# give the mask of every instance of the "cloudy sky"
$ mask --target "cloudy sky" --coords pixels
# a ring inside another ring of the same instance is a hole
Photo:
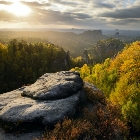
[[[27,0],[0,0],[0,28],[56,28],[70,28],[91,29],[117,29],[140,30],[140,0]]]

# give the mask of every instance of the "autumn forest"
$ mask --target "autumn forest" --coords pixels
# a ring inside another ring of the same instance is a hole
[[[129,127],[128,122],[131,122],[131,126],[135,130],[136,134],[140,129],[140,43],[137,39],[129,40],[129,38],[122,37],[122,39],[116,36],[108,36],[102,35],[99,30],[95,33],[91,31],[86,31],[80,34],[71,33],[49,32],[45,34],[45,32],[41,34],[38,32],[34,33],[30,31],[30,35],[27,31],[23,34],[20,32],[18,32],[14,35],[9,32],[6,35],[6,32],[0,32],[0,75],[0,94],[19,88],[25,85],[29,85],[35,82],[39,77],[45,73],[51,73],[61,71],[69,70],[74,71],[78,71],[83,80],[93,84],[103,91],[104,94],[108,103],[111,104],[120,110],[121,117],[119,119]],[[126,139],[130,132],[128,128],[127,130]],[[30,36],[24,36],[28,34]],[[40,34],[41,36],[37,35]]]

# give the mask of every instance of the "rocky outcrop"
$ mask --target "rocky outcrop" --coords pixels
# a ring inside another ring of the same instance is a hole
[[[33,84],[31,86],[25,87],[22,94],[20,95],[25,96],[26,96],[30,97],[34,99],[51,100],[64,98],[72,95],[81,89],[83,82],[81,78],[80,77],[79,73],[75,72],[63,71],[62,72],[54,73],[47,73],[45,74],[41,77]]]
[[[63,72],[51,73],[46,73],[41,77],[33,84],[29,86],[23,87],[13,91],[0,95],[0,126],[6,126],[10,124],[9,129],[11,129],[11,125],[16,132],[14,128],[18,129],[18,128],[22,130],[22,127],[18,127],[18,124],[26,126],[25,129],[29,127],[29,133],[19,135],[9,134],[5,134],[3,130],[0,127],[0,140],[18,140],[31,139],[34,137],[38,137],[42,139],[43,129],[42,125],[46,126],[47,125],[53,125],[61,121],[65,118],[70,118],[75,116],[75,114],[78,119],[78,126],[79,124],[79,117],[82,121],[83,118],[88,119],[89,123],[91,120],[91,126],[97,130],[98,130],[96,134],[95,133],[95,138],[102,138],[105,134],[98,133],[102,128],[105,133],[104,128],[106,128],[106,123],[108,126],[108,119],[110,119],[111,127],[110,124],[108,129],[107,127],[107,132],[112,132],[109,136],[115,140],[119,140],[123,139],[123,136],[118,125],[116,125],[112,119],[117,119],[110,117],[110,109],[108,110],[106,106],[106,102],[104,94],[95,86],[87,82],[83,82],[78,72],[62,71]],[[86,139],[88,135],[85,135],[85,131],[83,136],[78,138]],[[84,105],[84,111],[80,107]],[[37,124],[42,124],[41,127]],[[96,121],[92,118],[97,119]],[[96,112],[99,110],[101,112]],[[101,134],[101,137],[99,135]]]
[[[63,71],[62,72],[52,73],[47,73],[42,76],[33,84],[29,86],[22,87],[16,90],[6,93],[1,94],[0,97],[0,121],[16,123],[16,122],[29,123],[35,123],[40,124],[45,126],[48,125],[53,125],[60,121],[61,121],[65,118],[70,118],[75,116],[79,107],[83,106],[84,103],[86,103],[86,98],[85,93],[87,92],[91,92],[96,96],[93,96],[95,101],[96,105],[98,101],[102,103],[104,96],[100,90],[93,85],[90,84],[86,82],[84,84],[80,76],[81,75],[77,72]]]
[[[1,118],[6,121],[15,122],[21,121],[24,122],[34,122],[39,123],[45,125],[50,124],[54,124],[64,119],[64,117],[71,117],[75,115],[77,108],[79,104],[80,92],[72,96],[62,99],[50,101],[45,101],[35,100],[28,98],[24,97],[16,99],[7,104],[1,111],[0,114],[0,118]]]
[[[47,73],[45,74],[41,77],[33,84],[29,86],[23,87],[13,91],[0,95],[0,119],[7,122],[14,122],[12,123],[19,122],[34,122],[45,125],[58,123],[57,122],[62,120],[66,117],[73,117],[76,113],[77,110],[79,106],[83,101],[84,97],[84,94],[82,90],[83,84],[83,82],[78,72],[62,71],[63,72],[51,73]]]
[[[100,30],[87,30],[89,31],[85,31],[79,35],[89,36],[93,36],[91,37],[96,36],[102,36],[102,31]]]
[[[116,31],[115,36],[119,36],[119,32],[117,32]]]

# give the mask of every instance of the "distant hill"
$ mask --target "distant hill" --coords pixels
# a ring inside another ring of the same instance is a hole
[[[8,43],[11,39],[23,40],[21,39],[28,41],[26,42],[31,43],[39,41],[39,37],[40,38],[40,42],[51,42],[56,45],[63,47],[64,50],[67,51],[69,50],[71,56],[76,57],[82,55],[84,49],[88,49],[89,48],[99,40],[109,38],[106,36],[102,35],[102,34],[101,30],[96,30],[90,31],[92,30],[86,31],[85,31],[82,33],[77,34],[73,32],[67,32],[49,31],[28,31],[24,30],[22,31],[1,31],[0,34],[0,42],[4,43]]]

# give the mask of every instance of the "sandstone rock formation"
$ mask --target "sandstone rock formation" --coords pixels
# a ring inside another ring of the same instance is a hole
[[[72,117],[75,115],[78,108],[81,103],[82,103],[83,99],[84,93],[82,92],[83,82],[78,72],[62,71],[63,72],[51,73],[47,73],[42,76],[33,84],[29,86],[23,87],[13,91],[0,95],[0,119],[7,122],[20,122],[18,121],[25,122],[34,122],[45,125],[58,123],[57,122],[62,120],[66,117]]]
[[[19,88],[19,89],[6,93],[0,94],[0,121],[9,122],[13,123],[3,123],[6,124],[11,124],[13,125],[21,122],[26,125],[32,128],[32,123],[39,129],[23,135],[17,136],[12,134],[8,134],[8,135],[4,133],[3,129],[0,128],[0,140],[18,140],[31,139],[34,137],[40,137],[41,139],[43,133],[42,129],[40,129],[38,124],[47,125],[53,125],[61,121],[65,118],[70,118],[75,116],[79,107],[81,107],[84,103],[84,107],[90,112],[96,114],[99,107],[106,111],[105,116],[103,116],[107,119],[108,110],[106,108],[106,103],[104,94],[95,86],[87,82],[83,82],[78,72],[62,71],[63,72],[51,73],[47,73],[42,76],[33,84],[29,86]],[[113,140],[119,140],[123,139],[123,135],[121,134],[120,127],[114,127],[113,127],[117,133],[113,133]],[[75,117],[80,118],[84,117],[85,112],[80,108],[78,113],[80,113]],[[104,123],[105,121],[102,115],[101,124],[103,120]],[[103,126],[99,128],[99,132],[103,128],[105,127]],[[100,125],[97,125],[97,130]],[[93,128],[95,125],[93,122]],[[98,136],[100,134],[97,134],[97,138]],[[87,113],[86,115],[88,115],[88,111]],[[90,118],[90,114],[88,117]],[[106,126],[106,122],[104,125]]]
[[[51,100],[64,98],[72,95],[81,89],[82,85],[83,85],[83,81],[82,80],[79,76],[80,76],[79,73],[74,72],[76,73],[65,71],[61,71],[63,72],[55,73],[47,73],[45,74],[41,77],[33,84],[30,86],[26,87],[23,91],[22,96],[26,96],[30,97],[34,99]]]
[[[100,30],[89,30],[87,31],[83,31],[85,32],[81,33],[81,35],[92,36],[102,36],[102,31]]]

